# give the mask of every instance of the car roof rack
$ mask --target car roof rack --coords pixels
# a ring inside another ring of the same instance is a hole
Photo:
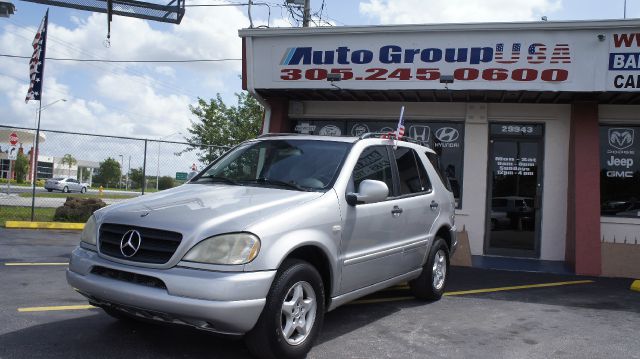
[[[361,135],[359,137],[360,140],[370,138],[380,138],[393,139],[407,142],[416,144],[427,147],[430,147],[426,141],[420,141],[416,139],[409,137],[403,136],[398,138],[395,132],[369,132]]]
[[[294,133],[267,133],[265,134],[263,134],[256,137],[258,138],[273,137],[286,136],[304,136],[308,134]]]

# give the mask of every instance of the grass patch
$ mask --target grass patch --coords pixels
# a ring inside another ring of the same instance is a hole
[[[126,199],[130,198],[137,197],[137,195],[131,194],[118,194],[104,193],[100,195],[92,193],[56,193],[50,192],[52,193],[36,193],[34,197],[49,198],[65,198],[69,197],[90,198],[95,198],[118,199]],[[25,193],[27,192],[18,194],[20,197],[31,198],[31,193]]]
[[[0,206],[0,226],[4,227],[6,221],[31,221],[31,207],[7,206]],[[55,212],[55,208],[35,208],[34,219],[36,221],[44,221],[46,222],[53,221],[54,214]]]

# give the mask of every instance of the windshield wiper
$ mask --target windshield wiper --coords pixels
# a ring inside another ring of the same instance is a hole
[[[222,177],[213,175],[206,175],[208,176],[203,176],[197,179],[196,182],[201,181],[199,180],[207,179],[216,182],[222,182],[233,185],[240,185],[239,183],[233,180],[226,177]]]
[[[261,183],[289,188],[302,191],[310,191],[310,189],[303,187],[299,185],[294,182],[287,182],[279,180],[271,179],[265,177],[261,177],[257,179],[252,181],[252,182]]]

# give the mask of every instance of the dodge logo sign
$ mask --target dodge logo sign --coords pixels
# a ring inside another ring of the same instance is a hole
[[[138,251],[141,245],[141,237],[140,233],[136,230],[128,230],[122,237],[120,245],[120,250],[123,256],[129,258],[135,255]]]
[[[453,142],[457,140],[459,136],[459,134],[458,130],[450,127],[443,127],[435,131],[435,135],[437,139],[441,141],[446,143]]]
[[[608,131],[609,145],[617,149],[622,150],[628,148],[632,146],[634,141],[634,129],[626,128],[610,128]]]

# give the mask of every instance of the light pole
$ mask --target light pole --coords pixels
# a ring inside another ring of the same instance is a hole
[[[124,168],[123,163],[123,159],[124,157],[121,153],[119,156],[121,159],[121,172]],[[119,177],[119,189],[122,189],[122,172]]]
[[[126,189],[128,192],[129,188],[128,186],[129,184],[129,174],[131,170],[131,155],[129,155],[128,162],[128,170],[126,178]]]
[[[176,132],[169,135],[162,137],[158,139],[158,147],[157,166],[156,185],[156,191],[159,191],[159,172],[161,147],[161,140],[165,139],[178,134],[182,135],[182,132]]]

